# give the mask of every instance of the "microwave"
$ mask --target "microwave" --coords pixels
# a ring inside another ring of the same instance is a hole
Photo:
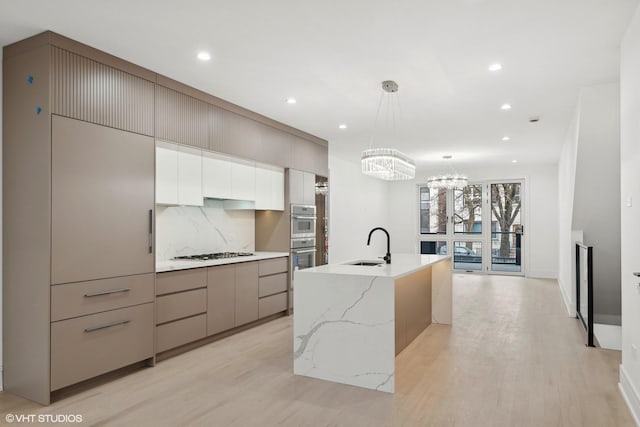
[[[291,204],[291,239],[305,238],[310,237],[315,237],[316,227],[316,207],[311,205],[297,205]]]

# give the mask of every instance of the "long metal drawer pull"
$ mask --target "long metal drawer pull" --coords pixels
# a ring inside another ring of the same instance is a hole
[[[101,291],[91,293],[87,293],[83,296],[85,297],[92,297],[105,295],[117,293],[129,292],[131,288],[123,288],[119,289],[115,289],[111,290]]]
[[[291,216],[295,219],[311,220],[315,220],[318,218],[315,216],[305,216],[293,215]]]
[[[130,320],[119,320],[121,321],[116,321],[108,323],[101,325],[85,328],[84,332],[91,332],[111,327],[130,323]]]

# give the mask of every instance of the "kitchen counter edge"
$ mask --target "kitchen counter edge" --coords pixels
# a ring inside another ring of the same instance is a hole
[[[379,266],[366,266],[346,265],[352,262],[356,262],[362,259],[336,264],[329,264],[297,271],[296,274],[312,274],[317,273],[347,275],[377,277],[385,277],[395,279],[446,260],[451,260],[451,255],[425,255],[403,254],[392,254],[392,260],[391,264],[382,264]]]

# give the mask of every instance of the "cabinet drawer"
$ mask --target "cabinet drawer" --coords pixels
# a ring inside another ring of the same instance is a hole
[[[153,301],[154,289],[154,273],[121,277],[60,285],[51,286],[51,321],[56,321],[136,305]]]
[[[259,318],[263,318],[276,313],[284,311],[287,309],[287,291],[282,293],[259,299]]]
[[[52,323],[51,328],[51,387],[52,391],[151,357],[153,356],[154,303],[145,304]]]
[[[259,261],[259,275],[262,276],[280,273],[288,271],[288,257],[282,257],[284,258],[279,258],[264,260]]]
[[[282,273],[259,278],[259,297],[263,297],[286,291],[287,289],[287,273]]]
[[[161,325],[156,327],[156,351],[157,353],[189,343],[205,337],[207,324],[206,319],[206,314],[196,316]]]
[[[192,269],[159,273],[157,274],[156,285],[156,295],[160,295],[192,289],[207,287],[207,279],[206,268],[195,268],[197,269]]]
[[[189,291],[167,295],[157,297],[156,302],[157,314],[156,323],[159,324],[201,313],[207,312],[207,289],[198,289]]]

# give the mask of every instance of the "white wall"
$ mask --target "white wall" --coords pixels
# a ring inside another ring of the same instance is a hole
[[[467,174],[471,182],[508,179],[524,179],[525,183],[523,222],[525,226],[524,260],[526,277],[556,278],[558,273],[558,245],[557,241],[558,231],[557,190],[557,168],[556,164],[530,165],[510,165],[503,168],[479,168],[459,170],[459,172]],[[427,180],[418,178],[414,181],[406,182],[394,182],[389,184],[389,217],[391,221],[392,251],[418,253],[418,204],[417,185]],[[429,171],[418,170],[417,177],[429,176]]]
[[[3,304],[2,300],[3,294],[3,272],[2,259],[3,261],[2,251],[3,245],[0,243],[0,390],[3,390]],[[2,146],[3,128],[2,124],[3,116],[3,102],[0,102],[0,188],[2,188]],[[0,57],[0,100],[2,99],[3,63]],[[2,227],[3,223],[2,218],[2,191],[0,191],[0,236],[3,236],[2,231]]]
[[[622,362],[620,372],[620,386],[638,424],[640,424],[640,365],[640,290],[638,284],[640,279],[633,276],[633,272],[640,271],[640,90],[640,8],[638,8],[623,40],[621,54],[621,167],[620,171],[621,185],[621,274],[622,314]],[[630,197],[631,207],[627,202]]]
[[[575,253],[573,246],[572,226],[576,160],[578,139],[578,124],[580,120],[580,110],[578,105],[575,111],[573,120],[567,132],[558,165],[558,221],[559,225],[558,236],[558,253],[559,257],[558,276],[559,285],[568,311],[571,315],[575,314],[574,302],[576,297],[575,293],[574,278]]]
[[[373,258],[384,255],[386,251],[386,240],[384,233],[377,231],[372,238],[372,243],[370,247],[366,245],[368,234],[371,229],[378,226],[385,227],[388,231],[390,226],[387,212],[388,198],[388,187],[386,182],[362,175],[360,163],[345,160],[334,155],[329,147],[329,180],[330,184],[329,207],[329,263],[336,263],[361,258]],[[396,251],[392,246],[392,252]]]
[[[620,321],[620,102],[619,82],[611,84],[602,84],[581,89],[579,100],[580,118],[579,122],[571,230],[579,230],[583,232],[584,244],[594,247],[594,322],[619,325]]]

